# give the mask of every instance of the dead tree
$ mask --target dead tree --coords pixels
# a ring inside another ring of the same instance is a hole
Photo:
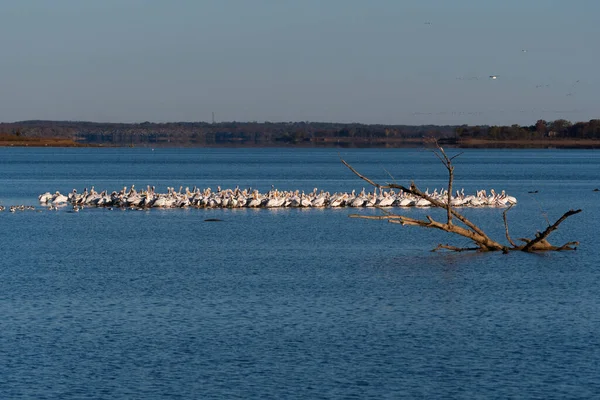
[[[547,241],[547,237],[567,218],[582,211],[581,209],[567,211],[554,224],[550,225],[542,232],[536,232],[533,239],[521,238],[517,239],[525,244],[518,245],[512,240],[509,234],[507,215],[512,205],[503,212],[505,235],[509,245],[502,244],[490,238],[485,232],[456,210],[451,204],[454,175],[454,167],[452,162],[460,153],[450,158],[436,140],[432,140],[435,146],[434,154],[438,157],[448,172],[447,200],[441,201],[420,190],[412,181],[409,188],[395,183],[379,184],[361,174],[341,158],[341,162],[360,178],[379,189],[398,189],[422,199],[428,200],[432,207],[446,210],[446,222],[435,221],[429,214],[425,219],[418,219],[392,213],[382,208],[383,215],[374,216],[351,214],[350,217],[356,218],[382,220],[408,226],[418,226],[437,229],[464,237],[473,242],[474,247],[459,247],[446,244],[439,244],[433,251],[444,249],[457,252],[466,251],[477,251],[481,252],[494,251],[501,251],[505,253],[512,251],[537,252],[552,251],[575,250],[579,242],[569,242],[557,247]]]

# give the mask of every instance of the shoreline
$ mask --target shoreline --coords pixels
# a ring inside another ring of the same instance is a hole
[[[0,137],[0,147],[94,147],[96,146],[80,143],[78,143],[71,139],[59,138],[13,138],[7,139]]]
[[[199,148],[216,148],[220,147],[233,148],[288,148],[292,147],[303,148],[407,148],[424,147],[428,144],[421,138],[375,140],[371,139],[357,140],[327,140],[315,141],[260,143],[244,143],[235,141],[205,145],[200,145],[193,143],[143,143],[121,146],[110,143],[81,143],[65,138],[13,138],[9,140],[0,137],[0,147],[59,147],[110,148],[121,147],[164,148],[168,147]],[[582,149],[586,148],[591,149],[600,148],[600,139],[548,139],[526,140],[490,140],[484,139],[448,140],[440,139],[440,144],[446,147],[455,148],[541,148],[560,148],[564,149],[575,148]]]
[[[596,139],[546,139],[524,140],[498,140],[476,139],[460,140],[456,145],[456,147],[467,148],[600,148],[600,140]]]

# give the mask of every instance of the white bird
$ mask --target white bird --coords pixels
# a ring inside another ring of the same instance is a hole
[[[354,207],[361,207],[366,203],[367,199],[361,194],[360,194],[356,196],[349,202],[349,206]]]
[[[68,201],[68,200],[67,196],[60,194],[61,193],[57,191],[53,197],[52,199],[52,203],[57,204],[67,203]]]
[[[47,203],[51,201],[53,196],[50,192],[45,192],[38,197],[40,203]]]
[[[325,207],[327,203],[327,201],[329,197],[329,192],[325,193],[321,192],[321,194],[317,195],[312,201],[311,206],[314,207]]]
[[[302,192],[300,199],[300,206],[303,207],[311,207],[312,205],[312,201]]]
[[[259,199],[257,190],[256,190],[252,193],[252,197],[248,203],[247,201],[247,206],[251,208],[259,207],[261,204],[261,199]]]
[[[416,202],[414,199],[407,197],[402,199],[401,199],[399,203],[397,204],[401,207],[408,207],[412,206],[416,204]]]
[[[384,192],[383,197],[380,201],[378,205],[381,207],[390,207],[394,203],[395,199],[394,197],[390,196],[388,192]]]
[[[489,78],[493,80],[496,80],[497,78],[497,76],[495,75],[490,75]]]
[[[431,204],[432,203],[428,200],[421,198],[417,200],[415,204],[418,207],[429,207]]]
[[[344,194],[333,195],[330,201],[329,207],[341,207],[348,198],[348,194],[346,193],[342,193]]]
[[[367,200],[364,205],[364,206],[369,207],[374,207],[377,202],[377,197],[375,193],[373,193],[367,196]]]

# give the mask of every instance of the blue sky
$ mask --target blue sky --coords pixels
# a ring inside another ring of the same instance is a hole
[[[122,122],[210,121],[214,111],[216,121],[315,121],[396,124],[533,124],[537,119],[582,121],[600,117],[600,24],[595,20],[600,13],[600,1],[592,0],[249,0],[101,0],[4,0],[0,17],[0,122],[30,119],[79,120]]]

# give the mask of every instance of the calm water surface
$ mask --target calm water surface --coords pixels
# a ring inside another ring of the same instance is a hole
[[[349,209],[107,211],[103,209],[0,213],[0,398],[20,399],[307,398],[397,399],[402,398],[592,398],[600,392],[600,338],[599,193],[591,191],[600,186],[600,152],[592,150],[468,150],[456,159],[456,187],[471,193],[478,189],[504,189],[520,201],[508,214],[513,238],[528,236],[573,207],[584,211],[566,221],[551,237],[555,243],[579,239],[578,251],[539,255],[511,254],[445,254],[428,252],[438,243],[469,244],[444,234],[372,221],[348,219]],[[39,193],[88,188],[119,190],[122,186],[191,187],[244,187],[338,191],[360,190],[365,185],[339,162],[340,155],[366,174],[383,181],[416,182],[423,188],[438,189],[446,184],[445,170],[430,152],[417,150],[192,149],[30,149],[0,148],[0,204],[36,204]],[[499,239],[503,238],[502,210],[471,209],[464,212]],[[409,210],[410,216],[440,215],[433,210]],[[208,218],[224,219],[219,223],[203,222]]]

